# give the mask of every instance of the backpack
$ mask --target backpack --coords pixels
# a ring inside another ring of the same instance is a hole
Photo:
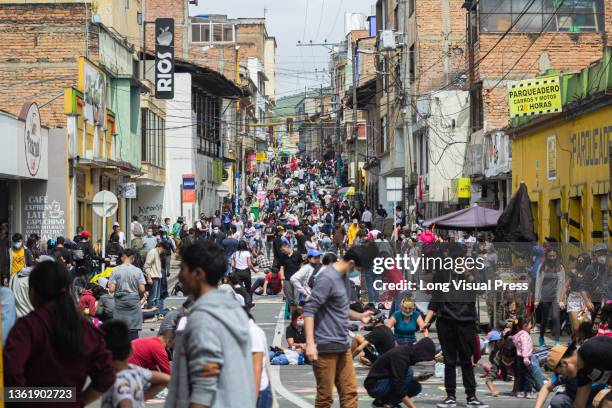
[[[325,218],[325,222],[328,224],[331,224],[333,220],[331,215],[332,214],[328,213]]]
[[[133,235],[136,237],[142,237],[144,234],[144,230],[142,226],[139,222],[135,222],[134,225],[134,230]]]
[[[320,264],[313,268],[313,271],[310,276],[307,283],[308,285],[311,289],[314,288],[314,284],[315,282],[316,276],[321,268],[321,266]]]

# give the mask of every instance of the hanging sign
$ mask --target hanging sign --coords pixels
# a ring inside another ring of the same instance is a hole
[[[155,36],[156,40],[155,55],[155,97],[158,99],[173,99],[174,95],[174,73],[175,69],[174,52],[174,19],[168,18],[158,18],[155,22]]]

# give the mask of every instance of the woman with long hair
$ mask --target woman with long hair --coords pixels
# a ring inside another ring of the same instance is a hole
[[[247,241],[241,240],[238,244],[237,248],[231,258],[231,265],[234,269],[235,274],[239,277],[244,286],[247,291],[250,291],[252,283],[251,278],[251,271],[254,270],[252,253],[248,248]]]
[[[545,343],[544,337],[549,319],[552,319],[552,336],[556,344],[559,344],[560,332],[560,310],[565,308],[565,271],[558,258],[558,252],[553,248],[546,249],[545,260],[540,266],[537,271],[535,287],[535,301],[534,305],[541,308],[541,323],[539,345],[544,347]]]
[[[583,279],[584,273],[590,262],[590,258],[588,253],[582,253],[577,257],[574,268],[568,272],[566,279],[567,299],[567,311],[570,319],[572,330],[572,335],[575,341],[576,340],[581,321],[588,320],[586,312],[586,300],[588,300],[584,292]]]
[[[61,405],[65,407],[81,407],[94,401],[114,383],[115,378],[111,353],[107,350],[101,333],[90,324],[78,310],[75,299],[71,293],[71,277],[63,265],[53,261],[45,261],[35,266],[29,277],[30,298],[35,310],[18,320],[10,332],[3,352],[4,364],[4,385],[8,387],[73,387],[77,390],[74,402]],[[40,407],[40,403],[23,403],[24,407]],[[85,389],[85,382],[89,376],[90,381]]]

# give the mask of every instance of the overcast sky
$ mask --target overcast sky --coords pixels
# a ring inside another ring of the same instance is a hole
[[[369,15],[376,0],[199,0],[199,5],[190,9],[191,15],[204,14],[227,14],[229,18],[252,17],[263,17],[266,8],[267,26],[268,34],[276,37],[277,45],[276,57],[277,65],[276,78],[277,98],[304,90],[304,86],[313,87],[329,84],[328,63],[329,50],[324,47],[296,47],[297,41],[321,43],[326,39],[331,43],[341,41],[344,36],[344,14],[348,12],[361,13]]]

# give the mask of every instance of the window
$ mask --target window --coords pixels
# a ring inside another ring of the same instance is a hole
[[[216,23],[208,21],[210,22],[195,22],[191,24],[192,32],[191,42],[214,42],[218,43],[225,42],[234,42],[235,34],[235,26],[230,23]]]
[[[164,119],[147,108],[141,108],[141,118],[142,122],[141,129],[141,160],[157,167],[165,167],[165,121]]]
[[[196,119],[196,146],[198,153],[218,158],[220,149],[220,117],[221,113],[220,106],[220,101],[217,97],[211,96],[195,88],[192,91],[192,109]]]
[[[387,118],[388,117],[384,116],[381,119],[381,152],[383,153],[387,151],[388,145],[388,141],[387,122]]]
[[[415,76],[416,68],[416,53],[415,46],[414,44],[410,47],[409,52],[409,75],[410,81],[411,83],[415,81],[416,75]]]
[[[601,32],[605,31],[604,20],[604,0],[479,0],[480,27],[483,32],[506,32],[514,23],[513,32]]]
[[[470,118],[471,128],[473,132],[477,131],[483,128],[483,112],[482,89],[482,82],[478,82],[470,91]]]

